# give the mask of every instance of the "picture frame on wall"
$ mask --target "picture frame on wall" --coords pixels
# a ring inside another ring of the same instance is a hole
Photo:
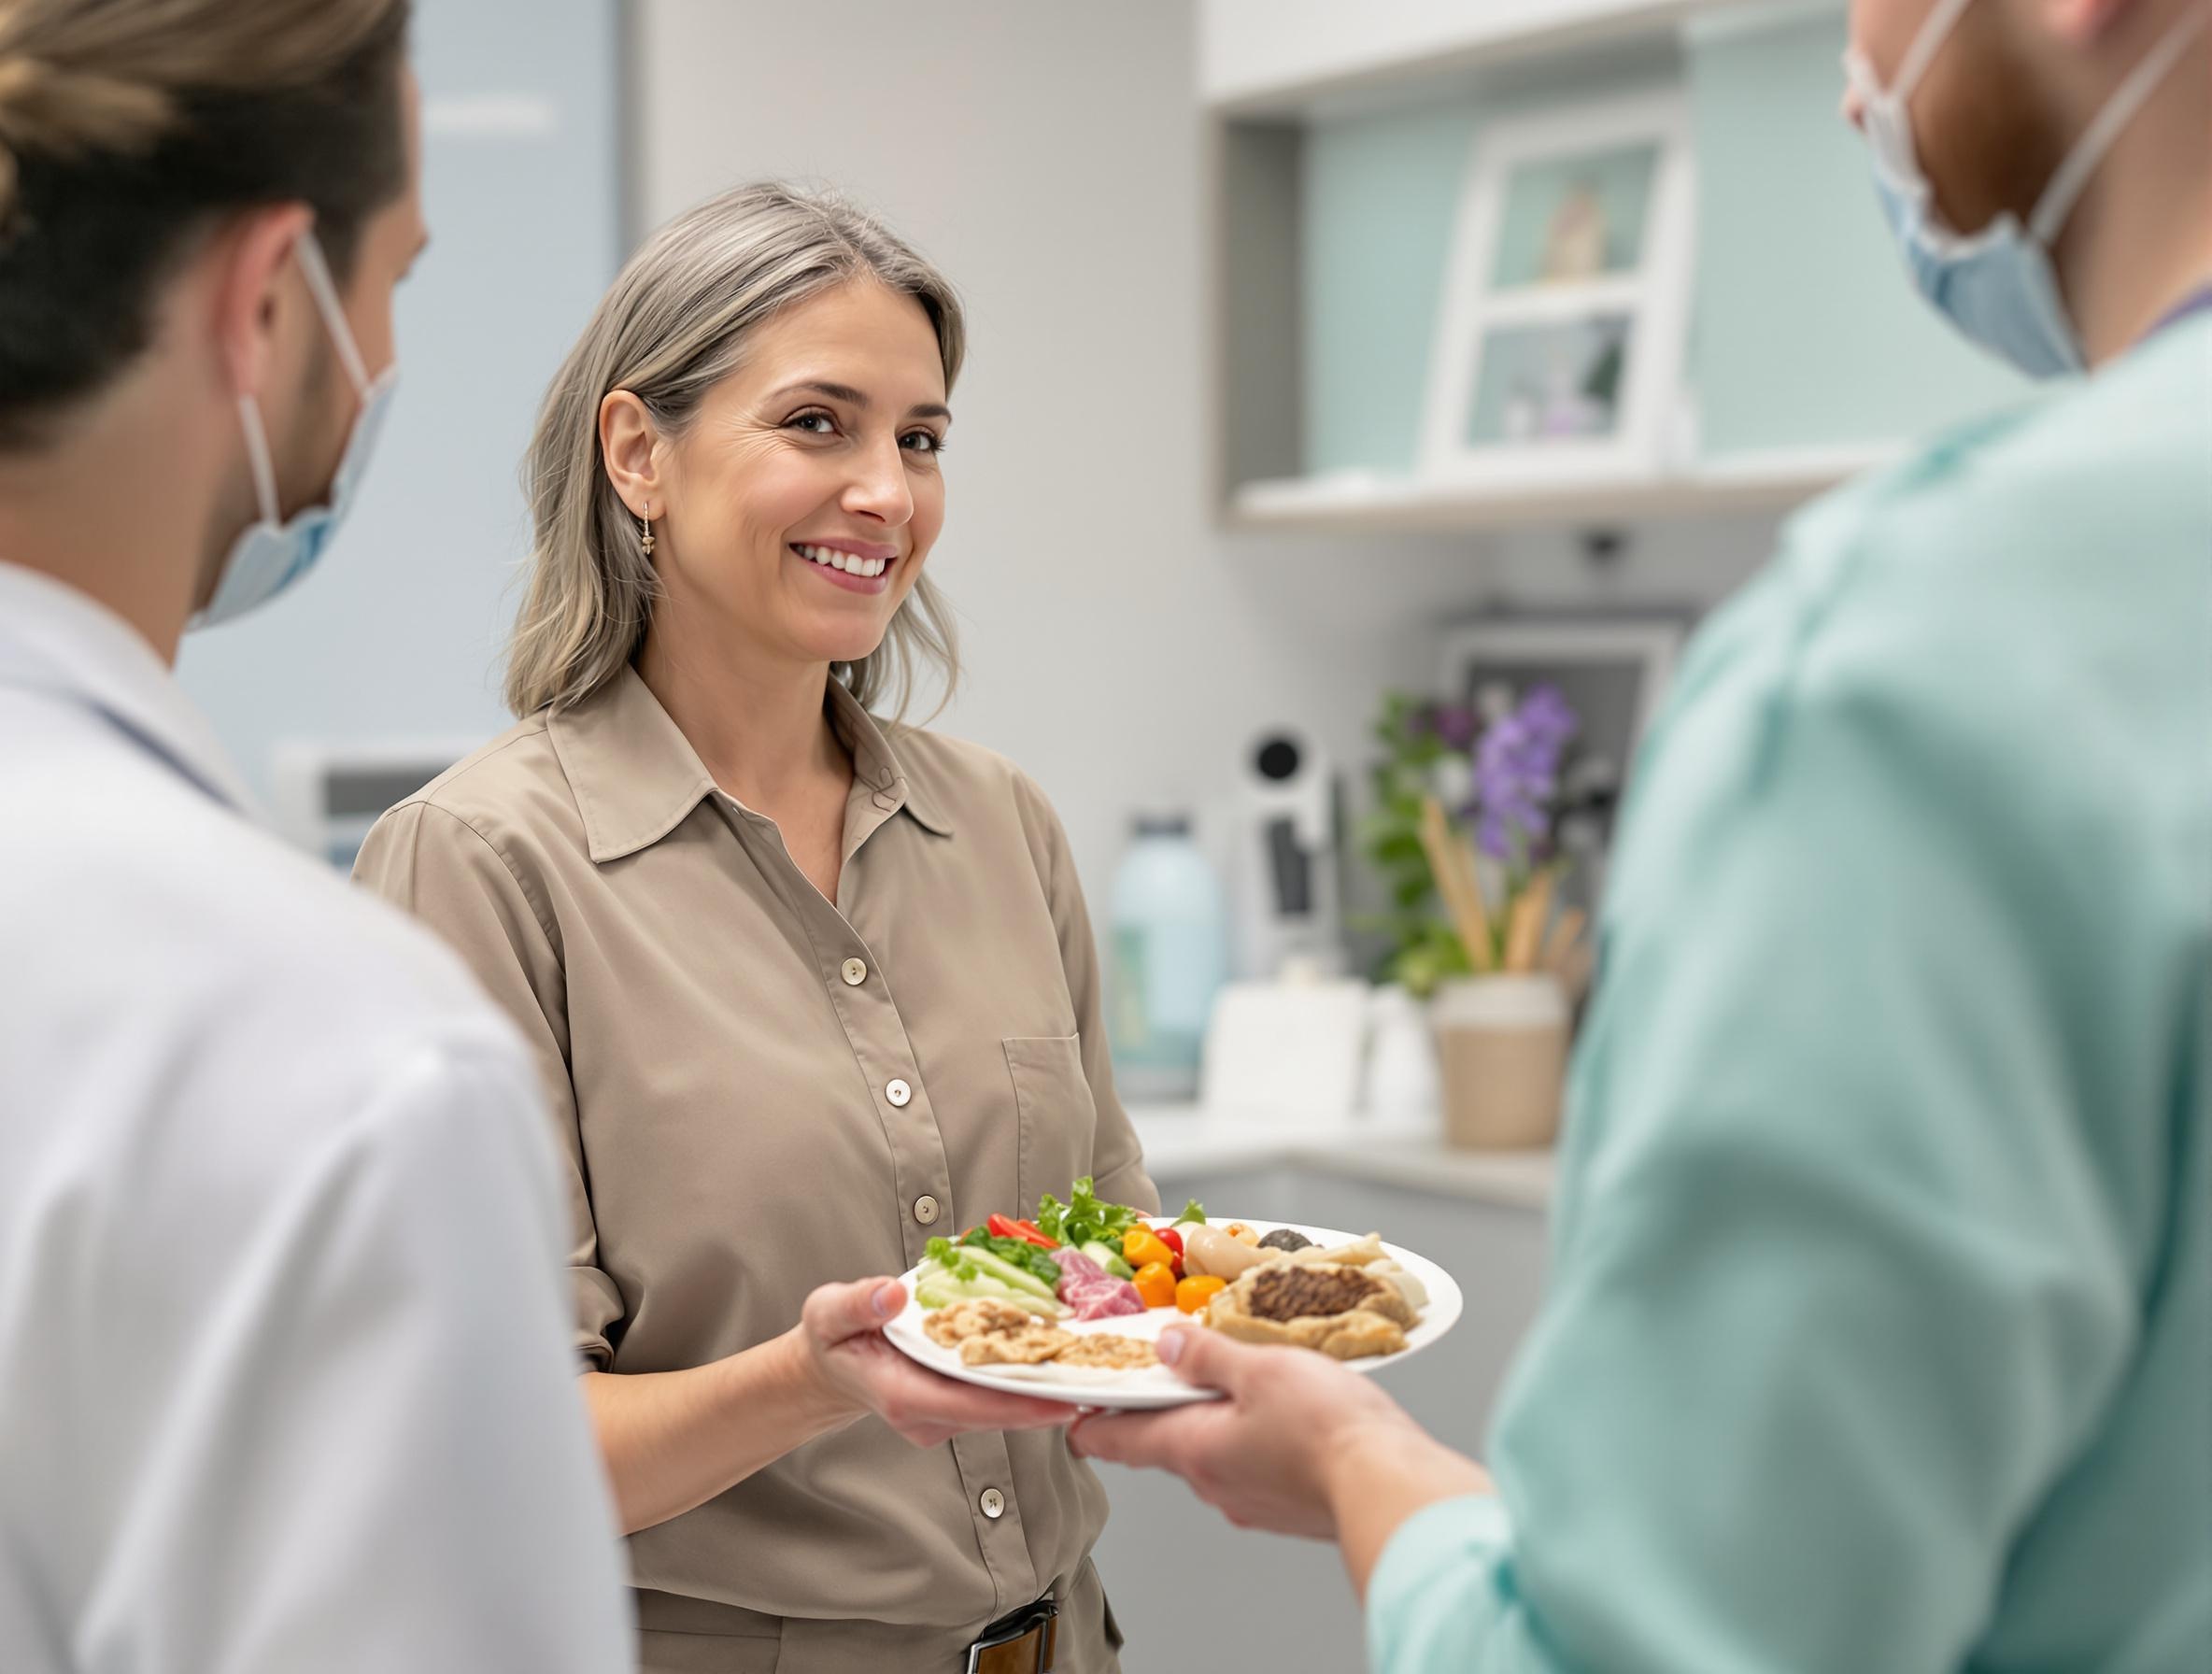
[[[1593,616],[1481,617],[1447,632],[1440,690],[1448,703],[1463,704],[1485,720],[1510,708],[1537,686],[1552,686],[1564,697],[1581,724],[1561,759],[1558,841],[1570,863],[1561,900],[1593,910],[1600,900],[1614,832],[1635,756],[1667,688],[1686,637],[1688,620],[1675,616]]]
[[[1666,87],[1485,123],[1471,150],[1440,309],[1423,431],[1423,475],[1471,488],[1609,483],[1662,475],[1673,452],[1688,323],[1694,234],[1694,170],[1688,102],[1681,89]]]

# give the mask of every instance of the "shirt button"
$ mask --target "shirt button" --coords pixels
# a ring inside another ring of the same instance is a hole
[[[940,1212],[940,1205],[933,1196],[924,1195],[916,1199],[914,1207],[915,1217],[919,1224],[926,1226],[935,1223]]]
[[[990,1488],[984,1491],[979,1500],[980,1508],[986,1517],[995,1520],[1001,1516],[1005,1509],[1005,1501],[1001,1492],[995,1488]]]
[[[903,1108],[911,1101],[912,1090],[908,1083],[902,1079],[893,1079],[885,1086],[886,1097],[894,1107]]]
[[[867,967],[863,961],[856,957],[844,961],[842,967],[842,978],[848,986],[859,986],[865,982],[867,975]]]

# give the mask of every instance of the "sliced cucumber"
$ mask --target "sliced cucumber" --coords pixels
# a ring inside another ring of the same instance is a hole
[[[1134,1279],[1134,1270],[1118,1251],[1102,1241],[1094,1241],[1081,1246],[1081,1252],[1114,1278],[1127,1281]]]
[[[1049,1301],[1056,1300],[1054,1287],[1036,1275],[981,1246],[960,1246],[961,1258],[973,1265],[981,1274],[997,1279],[1006,1285]]]
[[[915,1298],[926,1312],[966,1300],[983,1298],[1001,1300],[1043,1318],[1057,1318],[1067,1312],[1056,1299],[1038,1297],[1028,1290],[1018,1290],[982,1271],[962,1280],[937,1264],[929,1264],[917,1277]]]

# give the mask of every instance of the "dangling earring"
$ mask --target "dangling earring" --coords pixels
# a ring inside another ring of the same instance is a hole
[[[649,516],[650,502],[646,501],[645,512],[640,515],[641,542],[642,553],[649,559],[655,551],[656,539],[652,530]]]

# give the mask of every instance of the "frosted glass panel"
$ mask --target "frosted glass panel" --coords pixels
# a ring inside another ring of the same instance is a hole
[[[1306,133],[1301,163],[1301,349],[1304,367],[1303,469],[1315,474],[1349,467],[1409,473],[1415,467],[1443,285],[1475,135],[1485,120],[1542,109],[1557,101],[1637,92],[1651,85],[1651,72],[1611,71],[1557,78],[1481,103],[1462,92],[1402,110],[1315,123]],[[1639,251],[1651,164],[1625,149],[1527,170],[1530,191],[1517,213],[1530,221],[1525,233],[1500,228],[1507,244],[1523,238],[1539,262],[1561,185],[1595,179],[1607,226],[1606,250]],[[1558,180],[1545,177],[1554,166],[1567,169]]]
[[[1640,263],[1647,206],[1659,155],[1656,146],[1641,145],[1570,157],[1532,161],[1513,170],[1506,192],[1492,286],[1496,290],[1633,272]]]
[[[1318,125],[1308,134],[1303,162],[1303,350],[1307,376],[1304,453],[1308,472],[1356,467],[1409,472],[1414,463],[1443,280],[1463,179],[1478,119],[1471,102]]]
[[[1697,320],[1693,347],[1703,451],[1709,458],[1754,449],[1809,447],[1909,438],[2023,396],[2026,381],[1955,336],[1912,291],[1877,206],[1862,140],[1837,116],[1845,27],[1838,14],[1691,39],[1690,63],[1699,197]]]
[[[1708,459],[1766,449],[1816,449],[1906,440],[2025,396],[2027,382],[1953,335],[1911,291],[1875,203],[1862,143],[1836,115],[1844,30],[1840,0],[1835,13],[1691,36],[1685,53],[1693,108],[1698,206],[1694,318],[1689,362]],[[1411,472],[1416,461],[1441,291],[1471,144],[1485,119],[1648,82],[1629,77],[1568,80],[1480,106],[1463,93],[1408,109],[1312,125],[1303,142],[1300,243],[1303,466],[1311,474],[1349,467]],[[1640,147],[1529,165],[1515,181],[1501,217],[1496,282],[1506,289],[1541,274],[1549,252],[1600,248],[1609,271],[1633,266],[1641,250],[1652,159]],[[1468,434],[1506,437],[1546,423],[1543,392],[1560,380],[1521,365],[1518,395],[1512,369],[1484,376],[1467,417]],[[1581,186],[1595,207],[1561,217],[1561,205]],[[1562,425],[1571,402],[1554,404]]]

